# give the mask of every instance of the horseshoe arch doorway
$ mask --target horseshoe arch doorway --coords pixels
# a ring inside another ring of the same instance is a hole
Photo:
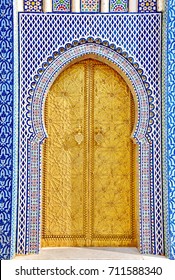
[[[58,76],[51,87],[46,99],[45,108],[45,123],[48,136],[43,145],[43,177],[42,238],[42,247],[76,246],[101,247],[137,246],[136,217],[136,147],[131,137],[135,118],[134,102],[130,89],[120,74],[108,65],[93,59],[86,59],[71,65]]]

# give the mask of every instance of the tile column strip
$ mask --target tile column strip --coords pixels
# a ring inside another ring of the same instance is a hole
[[[14,12],[13,1],[11,0],[4,0],[0,2],[0,9],[1,15],[0,24],[1,22],[0,35],[1,40],[0,49],[1,58],[0,61],[0,112],[1,116],[0,127],[0,143],[1,147],[0,166],[0,197],[1,201],[0,224],[0,260],[7,260],[13,257],[14,253],[15,241],[16,219],[15,220],[16,203],[15,199],[16,195],[16,191],[15,187],[13,183],[14,175],[14,166],[13,143],[14,145],[13,132],[14,119],[13,117],[14,97],[14,32],[13,28],[14,20],[13,16]]]

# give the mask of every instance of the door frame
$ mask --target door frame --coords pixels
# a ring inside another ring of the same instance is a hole
[[[160,153],[155,152],[161,142],[156,141],[153,131],[153,124],[159,119],[160,126],[161,114],[160,110],[158,113],[158,119],[154,112],[153,97],[150,87],[142,70],[126,52],[122,52],[121,48],[117,48],[113,45],[109,45],[105,40],[102,45],[98,40],[93,41],[91,37],[89,40],[82,39],[74,44],[67,44],[65,48],[60,48],[58,52],[54,52],[53,56],[48,58],[47,62],[43,63],[43,67],[38,69],[38,73],[31,84],[31,88],[29,92],[27,112],[28,124],[29,127],[28,132],[26,161],[28,166],[28,191],[27,195],[28,205],[25,223],[27,236],[26,240],[20,236],[20,230],[17,236],[17,253],[38,253],[40,249],[41,209],[41,163],[42,159],[41,148],[43,142],[47,135],[44,123],[44,105],[45,99],[50,87],[58,75],[73,63],[89,58],[98,60],[110,66],[122,76],[130,88],[135,102],[136,121],[132,135],[133,140],[137,145],[137,160],[138,164],[137,168],[138,172],[137,177],[138,184],[136,193],[138,213],[137,217],[138,223],[138,237],[139,243],[138,247],[141,253],[164,254],[163,233],[162,200],[162,185],[161,172],[157,173],[158,181],[154,180],[156,168],[161,169],[161,162]],[[18,227],[23,223],[20,213],[22,207],[19,196]],[[23,246],[20,245],[23,241]]]

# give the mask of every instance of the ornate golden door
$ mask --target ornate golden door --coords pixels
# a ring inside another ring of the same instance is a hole
[[[131,134],[133,126],[133,102],[131,93],[126,83],[119,74],[107,65],[94,60],[88,59],[71,66],[61,73],[52,86],[46,100],[45,115],[45,122],[48,135],[43,148],[43,212],[42,235],[42,246],[136,246],[135,203],[135,181],[134,158],[135,148],[131,138]]]

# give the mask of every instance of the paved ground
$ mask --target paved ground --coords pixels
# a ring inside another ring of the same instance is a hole
[[[108,259],[111,260],[140,260],[165,259],[165,257],[163,256],[145,255],[141,255],[137,249],[138,248],[107,248],[109,247],[101,248],[94,247],[88,248],[80,248],[76,247],[78,248],[45,248],[41,249],[40,255],[15,256],[14,260],[70,260],[68,259],[75,260],[95,260],[93,259],[102,260]]]

